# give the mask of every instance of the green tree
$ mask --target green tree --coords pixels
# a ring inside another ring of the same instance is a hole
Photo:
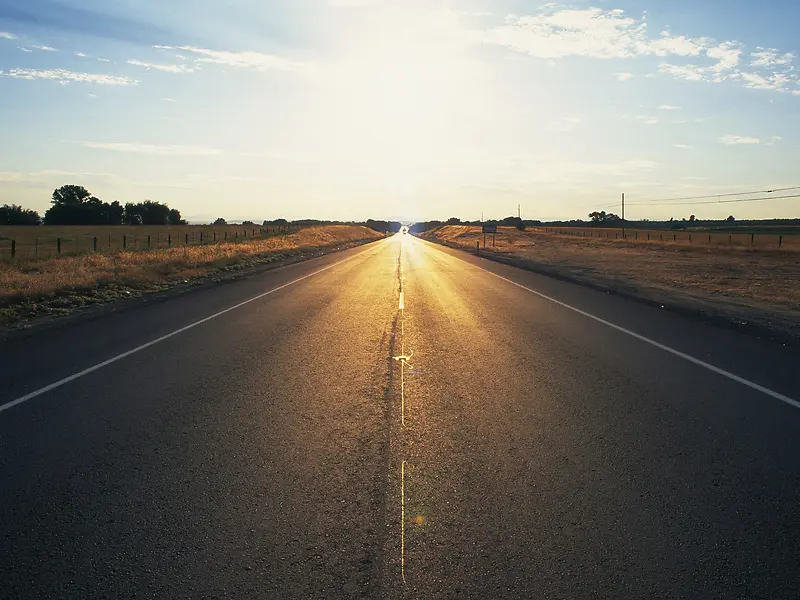
[[[220,217],[221,218],[217,218],[213,223],[213,225],[217,225],[222,226],[227,225],[227,221],[224,218]]]
[[[41,219],[37,211],[25,209],[22,206],[13,204],[10,205],[6,204],[0,207],[0,224],[5,225],[41,225]]]

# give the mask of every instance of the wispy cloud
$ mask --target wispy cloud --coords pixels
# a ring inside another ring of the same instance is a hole
[[[750,55],[752,59],[750,66],[755,67],[760,67],[771,68],[781,66],[791,65],[796,57],[792,52],[782,53],[777,49],[773,48],[765,48],[759,47],[758,50]]]
[[[532,14],[508,16],[503,24],[475,34],[476,39],[482,43],[502,46],[522,54],[549,60],[575,56],[597,59],[627,59],[639,57],[687,57],[693,59],[690,63],[678,64],[668,59],[659,66],[659,72],[679,79],[719,83],[725,81],[741,81],[748,87],[786,91],[780,81],[800,82],[793,65],[794,54],[781,52],[773,48],[760,48],[751,54],[751,67],[763,69],[782,69],[782,72],[740,73],[738,67],[742,61],[743,45],[733,40],[719,42],[709,37],[690,37],[673,34],[667,30],[661,32],[659,38],[648,35],[646,16],[639,18],[628,16],[623,10],[595,8],[572,9],[562,8],[554,3],[547,3]],[[626,81],[634,77],[629,72],[614,73],[619,81]],[[773,83],[769,85],[754,83],[756,79]]]
[[[165,97],[161,99],[163,100],[162,101],[173,103],[176,102],[176,99],[169,97]]]
[[[761,140],[759,138],[751,137],[746,137],[735,135],[729,134],[721,137],[719,139],[720,142],[727,145],[757,144],[760,144]]]
[[[221,154],[221,151],[217,149],[197,146],[179,145],[156,145],[122,142],[103,142],[81,141],[80,144],[85,147],[95,149],[144,154],[168,156],[176,156],[180,155],[193,156],[216,156]]]
[[[184,65],[172,65],[156,64],[133,59],[127,61],[128,64],[145,68],[167,72],[176,73],[191,73],[195,71],[195,68]]]
[[[670,111],[679,110],[682,108],[681,107],[673,105],[665,104],[658,107],[659,110],[663,110]]]
[[[56,81],[62,84],[74,83],[92,83],[102,85],[114,85],[118,86],[137,85],[138,81],[127,77],[101,74],[94,74],[82,72],[76,72],[59,69],[38,70],[34,69],[13,69],[9,71],[0,71],[0,76],[3,76],[27,80],[51,80]]]
[[[646,115],[639,115],[635,117],[635,120],[648,125],[654,125],[659,122],[659,118],[657,117]]]
[[[673,144],[673,147],[681,149],[691,149],[692,147],[692,146],[684,144]]]
[[[582,120],[581,118],[575,117],[564,117],[546,126],[544,130],[556,132],[568,132],[573,131]]]
[[[33,49],[48,52],[58,52],[59,50],[53,47],[45,45],[31,45],[30,48]]]
[[[14,35],[8,32],[0,31],[0,39],[13,40],[17,39],[18,38]]]
[[[238,52],[213,50],[189,46],[172,46],[158,45],[153,48],[169,50],[178,50],[195,54],[197,62],[225,65],[237,68],[251,69],[260,71],[271,70],[293,71],[299,69],[300,63],[275,55],[249,51]]]
[[[82,52],[77,51],[73,53],[75,54],[74,55],[78,57],[87,57],[88,55]]]
[[[98,58],[96,59],[100,62],[104,62],[106,63],[110,62],[110,60],[106,58]]]

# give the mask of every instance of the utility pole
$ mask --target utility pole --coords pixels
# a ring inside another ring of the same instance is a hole
[[[622,193],[622,231],[623,239],[625,239],[625,195],[626,194]]]
[[[518,204],[518,218],[522,219],[521,218],[521,204]]]

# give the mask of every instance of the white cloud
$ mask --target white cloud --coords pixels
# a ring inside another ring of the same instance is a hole
[[[156,155],[173,156],[181,155],[196,156],[216,156],[221,154],[221,151],[217,149],[197,146],[173,145],[156,145],[132,143],[120,142],[101,142],[81,141],[81,145],[88,148],[114,151]]]
[[[13,69],[9,71],[0,71],[0,75],[3,76],[28,80],[52,80],[57,81],[62,84],[67,84],[72,82],[83,83],[92,83],[102,85],[115,85],[119,86],[128,85],[137,85],[139,81],[125,77],[109,75],[74,72],[61,69],[38,70],[32,69]]]
[[[660,121],[657,117],[644,115],[640,115],[635,117],[635,121],[636,120],[643,123],[648,125],[652,125],[656,124]]]
[[[707,69],[693,64],[681,65],[677,65],[666,63],[659,64],[659,71],[680,79],[684,79],[690,81],[700,81],[704,79]]]
[[[195,68],[189,67],[185,65],[169,65],[157,64],[136,60],[128,60],[127,63],[134,66],[142,67],[148,69],[152,69],[166,72],[177,73],[191,73],[195,71]]]
[[[106,63],[110,62],[110,60],[106,58],[98,58],[97,60],[100,62],[104,62]]]
[[[172,103],[176,102],[176,99],[169,97],[165,97],[161,99],[163,100],[163,101]]]
[[[717,73],[735,68],[740,63],[740,56],[742,52],[741,48],[738,48],[734,42],[725,42],[713,48],[708,49],[706,53],[708,57],[718,60],[718,63],[710,68]]]
[[[665,104],[658,107],[659,110],[669,110],[667,111],[679,110],[682,108],[681,107],[673,105]]]
[[[300,67],[299,63],[290,60],[279,56],[249,51],[239,52],[219,51],[189,46],[168,46],[158,45],[153,48],[172,50],[179,50],[192,53],[202,57],[195,60],[198,62],[211,63],[231,66],[237,68],[243,68],[257,70],[276,70],[291,71],[296,70]]]
[[[744,72],[739,75],[746,83],[745,87],[755,89],[763,89],[783,91],[783,88],[790,82],[790,78],[786,75],[781,73],[777,73],[765,76],[755,73],[746,73]]]
[[[475,34],[475,39],[486,44],[498,45],[533,57],[551,60],[571,56],[587,57],[598,59],[619,59],[650,56],[663,57],[690,57],[696,59],[687,64],[662,63],[659,68],[661,73],[689,81],[704,81],[717,83],[729,80],[741,80],[738,70],[743,52],[742,45],[735,41],[716,41],[707,37],[688,37],[663,30],[658,38],[649,38],[645,14],[640,18],[627,16],[622,9],[609,10],[600,8],[564,9],[551,2],[539,8],[535,13],[526,15],[509,15],[503,24]],[[761,49],[753,54],[755,67],[787,67],[792,74],[752,74],[758,77],[799,81],[791,64],[795,56],[791,53],[780,53],[775,49]],[[615,73],[618,81],[626,81],[634,76],[628,73]],[[756,86],[751,84],[747,86],[781,90],[782,85]]]
[[[774,135],[772,135],[766,145],[772,145],[784,139],[780,136]]]
[[[31,53],[34,51],[30,49],[25,47],[19,46],[18,47],[20,51],[27,53]]]
[[[31,45],[30,48],[37,50],[49,52],[58,52],[59,50],[53,47],[44,45]]]
[[[691,145],[681,144],[673,144],[673,148],[674,147],[682,149],[691,149],[692,147]]]
[[[779,50],[774,48],[763,48],[759,47],[758,51],[751,53],[752,60],[749,66],[771,68],[778,66],[783,66],[792,65],[795,57],[793,53],[789,52],[781,54]]]
[[[719,138],[719,141],[727,145],[755,144],[760,144],[760,139],[752,137],[746,137],[735,135],[728,134]]]
[[[544,130],[556,132],[566,132],[573,131],[582,120],[577,117],[564,117],[546,126]]]
[[[486,31],[481,38],[486,43],[504,46],[519,52],[540,58],[561,58],[567,56],[583,56],[606,59],[631,57],[642,53],[642,48],[646,46],[645,22],[624,16],[621,10],[605,10],[597,8],[552,10],[552,5],[547,5],[543,11],[535,15],[512,15],[507,18],[505,24]]]
[[[11,33],[7,32],[0,31],[0,39],[13,40],[17,39],[17,37]]]
[[[87,57],[88,55],[82,52],[77,51],[73,53],[75,54],[74,55],[78,57]]]

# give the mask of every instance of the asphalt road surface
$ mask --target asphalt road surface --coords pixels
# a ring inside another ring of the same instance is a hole
[[[369,245],[279,269],[233,283],[7,341],[0,346],[0,598],[800,598],[800,363],[798,350],[398,235]]]

